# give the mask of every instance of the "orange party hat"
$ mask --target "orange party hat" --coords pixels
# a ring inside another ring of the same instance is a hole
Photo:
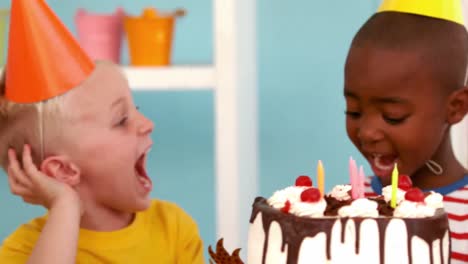
[[[6,76],[6,83],[5,98],[10,101],[20,103],[32,103],[46,100],[62,94],[75,87],[88,78],[95,66],[93,62],[83,50],[70,32],[50,8],[44,0],[13,0],[11,6],[8,54]]]

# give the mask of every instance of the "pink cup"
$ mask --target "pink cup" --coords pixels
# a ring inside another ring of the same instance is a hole
[[[98,14],[92,13],[80,8],[77,12],[75,17],[78,39],[82,47],[88,54],[92,58],[96,60],[109,60],[119,64],[120,62],[120,58],[123,30],[123,22],[124,12],[122,8],[118,8],[113,14]]]

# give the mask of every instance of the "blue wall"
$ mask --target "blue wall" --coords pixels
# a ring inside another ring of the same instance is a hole
[[[286,2],[282,0],[259,0],[258,35],[259,83],[261,164],[261,194],[267,196],[282,186],[293,184],[296,176],[303,174],[312,175],[315,182],[317,160],[323,160],[326,177],[326,190],[339,183],[344,183],[348,178],[348,161],[351,154],[361,165],[364,161],[347,138],[344,120],[345,103],[342,91],[343,87],[343,66],[350,42],[356,31],[377,8],[377,1],[352,1],[330,0],[325,1],[295,0]]]
[[[359,163],[364,162],[347,138],[344,123],[344,102],[342,94],[343,78],[343,64],[351,38],[358,28],[377,7],[377,0],[368,1],[316,0],[258,0],[258,44],[259,92],[260,194],[267,196],[277,189],[293,183],[298,174],[315,174],[317,160],[323,160],[326,172],[326,188],[330,189],[333,185],[347,181],[347,162],[350,154],[357,158]],[[183,207],[198,221],[203,239],[206,245],[215,243],[215,224],[213,142],[213,94],[209,92],[135,92],[135,100],[145,114],[155,121],[156,127],[154,135],[155,147],[150,155],[149,170],[155,183],[154,197],[175,201]],[[177,23],[173,57],[173,63],[211,63],[213,59],[212,8],[211,0],[162,0],[158,1],[138,0],[93,1],[89,0],[75,1],[49,0],[50,5],[74,32],[73,16],[77,7],[81,6],[96,12],[110,12],[120,5],[130,13],[137,14],[143,7],[155,4],[160,8],[168,10],[178,7],[185,7],[189,14]],[[0,240],[20,223],[44,211],[40,208],[23,205],[20,199],[9,194],[6,177],[0,174],[0,209],[4,212],[0,220]],[[0,0],[0,7],[7,7],[10,1]],[[124,63],[128,62],[128,55],[124,52]]]

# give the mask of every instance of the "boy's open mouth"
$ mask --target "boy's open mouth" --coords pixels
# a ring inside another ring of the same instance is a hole
[[[391,154],[386,155],[382,154],[371,154],[369,160],[371,164],[373,171],[379,176],[383,177],[390,176],[396,163],[398,162],[398,156]]]
[[[152,182],[147,173],[146,168],[146,163],[147,155],[150,150],[149,148],[148,150],[143,153],[138,159],[135,165],[135,171],[138,179],[141,184],[146,191],[148,192],[152,190]]]

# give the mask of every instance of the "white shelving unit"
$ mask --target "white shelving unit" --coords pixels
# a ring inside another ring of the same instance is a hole
[[[194,65],[163,67],[123,67],[132,89],[152,91],[213,89],[215,96],[215,162],[216,210],[216,221],[217,239],[223,237],[225,247],[232,250],[241,246],[245,254],[249,219],[251,211],[251,204],[257,192],[257,98],[256,43],[256,1],[248,0],[213,0],[214,45],[215,51],[214,65]]]
[[[216,85],[215,80],[215,71],[213,66],[207,65],[179,65],[181,66],[159,67],[122,67],[129,81],[131,87],[137,90],[190,90],[211,89],[215,89]]]

